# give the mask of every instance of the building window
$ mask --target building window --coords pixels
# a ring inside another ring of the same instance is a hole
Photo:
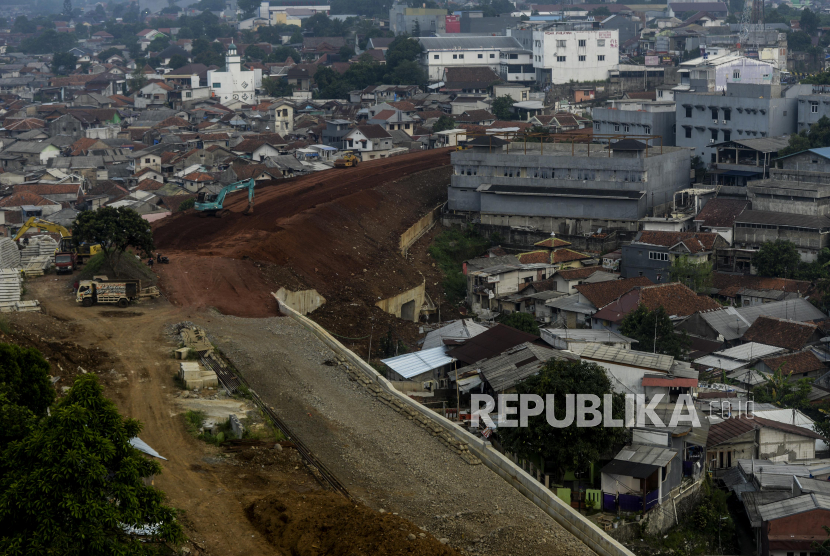
[[[464,59],[464,54],[459,54],[458,57],[459,55],[459,59]]]
[[[453,57],[453,59],[458,59],[458,55],[456,54],[454,54]]]
[[[711,138],[713,141],[717,141],[718,139],[718,130],[714,129],[712,130],[711,131]]]
[[[714,109],[711,109],[712,118],[713,120],[717,120],[718,118],[718,109],[716,108],[712,108]]]
[[[731,139],[731,131],[727,130],[724,130],[723,135],[724,133],[724,138],[723,136],[724,141],[730,141]]]
[[[644,128],[643,133],[647,135],[651,133],[651,131],[650,126],[644,126]]]
[[[564,40],[557,40],[556,42],[556,46],[558,47],[562,47],[562,48],[566,47],[566,41]]]
[[[687,138],[691,138],[692,136],[692,128],[690,127],[685,127],[685,137]]]
[[[733,79],[740,79],[741,75],[739,70],[734,70],[733,73]]]
[[[605,45],[605,39],[601,39],[597,40],[597,47],[604,47]]]
[[[614,125],[614,130],[615,132],[619,132],[620,128],[621,127],[617,124]]]
[[[191,92],[186,92],[185,95],[186,98],[191,98],[192,94]]]
[[[602,62],[605,61],[605,55],[598,55],[598,61]]]
[[[594,127],[596,131],[599,131],[600,129],[600,123],[598,122],[594,122]]]
[[[490,58],[493,59],[495,58],[495,54],[490,54]]]
[[[818,113],[818,109],[819,103],[814,101],[812,101],[810,102],[811,108],[811,113]]]
[[[557,56],[557,62],[565,62],[566,60],[566,56]]]
[[[586,56],[584,55],[579,55],[578,57],[578,61],[582,62],[586,61]]]
[[[150,158],[146,158],[145,161],[146,164],[148,164],[152,161],[151,160]]]
[[[730,121],[731,119],[731,109],[724,109],[723,112],[723,119],[726,121]]]
[[[483,58],[483,54],[478,54],[477,57],[478,59],[482,59]]]
[[[623,131],[627,133],[630,132],[630,126],[628,125],[624,125],[623,127]]]
[[[660,98],[664,97],[663,96],[663,90],[658,90],[657,92],[657,96]]]
[[[685,117],[688,118],[692,118],[692,108],[691,106],[687,106],[686,108],[685,106]]]
[[[439,55],[434,55],[434,60],[438,60],[439,59]]]
[[[221,83],[213,83],[213,88],[221,88]]]
[[[669,259],[669,254],[664,252],[658,252],[650,251],[649,254],[649,259],[651,260],[664,261],[668,261]]]
[[[586,45],[586,40],[583,39],[578,41],[578,46],[581,47],[585,47]]]

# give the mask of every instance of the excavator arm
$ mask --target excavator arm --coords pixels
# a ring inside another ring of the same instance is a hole
[[[198,211],[204,213],[212,213],[217,216],[221,216],[223,213],[227,212],[224,208],[224,203],[226,196],[230,193],[247,189],[248,191],[248,207],[244,214],[251,214],[253,210],[253,205],[255,182],[252,178],[230,184],[224,187],[215,197],[208,194],[200,194],[194,207]]]
[[[42,229],[54,233],[59,233],[63,239],[71,236],[70,232],[63,226],[35,217],[30,217],[22,226],[13,239],[15,241],[19,240],[29,229],[34,228]]]

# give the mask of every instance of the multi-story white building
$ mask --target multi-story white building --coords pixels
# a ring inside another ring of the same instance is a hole
[[[507,83],[520,82],[534,82],[536,78],[535,68],[533,64],[533,52],[528,50],[511,51],[500,52],[500,57],[499,74],[502,80]]]
[[[514,38],[502,36],[482,36],[466,37],[444,36],[442,37],[423,37],[418,39],[422,47],[421,64],[428,75],[430,81],[439,81],[443,78],[445,69],[449,67],[488,67],[499,75],[503,53],[519,53],[525,50]]]
[[[219,99],[221,103],[226,104],[237,102],[245,104],[256,104],[256,89],[262,85],[262,69],[257,69],[250,71],[241,69],[241,60],[233,43],[231,43],[226,54],[226,66],[224,70],[208,70],[207,79],[213,97]]]
[[[617,68],[619,61],[619,30],[606,30],[596,27],[596,22],[537,25],[528,24],[519,28],[508,31],[521,45],[530,45],[536,81],[541,86],[548,84],[561,84],[573,82],[606,81],[610,71]]]

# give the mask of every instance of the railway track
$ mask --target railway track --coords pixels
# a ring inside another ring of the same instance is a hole
[[[336,477],[291,430],[285,422],[269,407],[265,403],[256,392],[252,390],[246,380],[240,375],[233,372],[231,366],[227,362],[223,365],[202,353],[201,362],[216,373],[219,380],[230,393],[238,392],[241,384],[245,386],[253,402],[266,414],[273,424],[294,446],[303,459],[304,463],[321,486],[332,490],[351,500],[352,498],[345,486]],[[220,355],[214,352],[214,358],[219,359]]]

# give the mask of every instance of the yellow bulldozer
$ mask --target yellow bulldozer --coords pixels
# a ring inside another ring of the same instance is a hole
[[[99,244],[92,245],[85,243],[80,245],[76,245],[68,229],[61,225],[36,217],[30,217],[21,227],[13,239],[16,243],[29,229],[35,228],[55,233],[60,234],[61,238],[58,248],[56,252],[65,253],[72,252],[76,254],[78,263],[82,264],[83,260],[95,255],[102,250]]]
[[[334,165],[337,168],[341,168],[356,167],[360,160],[356,155],[350,152],[346,152],[342,157],[335,160]]]

